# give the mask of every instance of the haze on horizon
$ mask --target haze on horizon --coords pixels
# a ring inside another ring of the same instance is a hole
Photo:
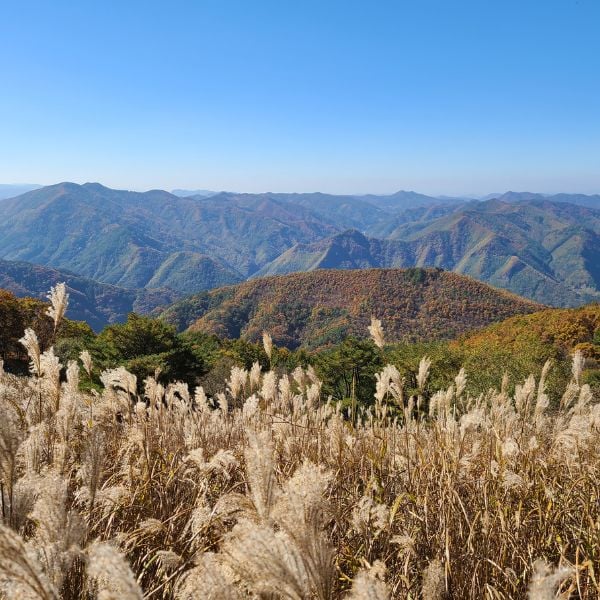
[[[600,36],[600,4],[594,0],[505,1],[497,2],[426,0],[420,3],[385,0],[376,4],[353,1],[286,3],[273,1],[129,2],[122,6],[74,4],[61,0],[53,2],[4,3],[0,10],[4,44],[0,59],[0,183],[97,181],[110,187],[143,190],[157,188],[346,193],[390,193],[402,189],[437,195],[478,195],[507,191],[600,193]]]

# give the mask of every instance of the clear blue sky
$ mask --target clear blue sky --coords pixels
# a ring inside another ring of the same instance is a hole
[[[4,0],[0,4],[0,182],[99,181],[109,186],[139,189],[179,187],[260,191],[390,192],[399,189],[451,194],[496,192],[508,190],[600,192],[600,0],[353,1],[305,0],[124,1]]]

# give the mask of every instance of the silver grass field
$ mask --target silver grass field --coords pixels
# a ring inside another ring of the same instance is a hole
[[[439,390],[428,402],[420,395],[406,397],[398,369],[388,364],[378,376],[373,407],[353,406],[351,419],[321,393],[321,385],[311,368],[287,374],[234,367],[216,398],[177,382],[164,387],[151,377],[140,383],[121,366],[101,373],[102,392],[82,393],[79,386],[95,369],[87,351],[79,362],[61,366],[51,347],[41,353],[35,333],[27,329],[22,340],[31,360],[29,378],[0,373],[0,597],[7,599],[266,599],[422,599],[596,598],[600,597],[600,407],[588,386],[581,384],[582,356],[574,355],[572,378],[558,407],[550,406],[545,383],[551,364],[518,385],[511,396],[507,379],[483,396],[471,397],[464,390],[470,373],[460,370],[451,388]],[[51,291],[49,313],[57,327],[69,302],[64,284]],[[385,344],[382,324],[374,319],[369,331],[378,347]],[[431,365],[426,356],[420,366],[417,385],[424,389]],[[271,338],[264,334],[266,354],[272,350]]]

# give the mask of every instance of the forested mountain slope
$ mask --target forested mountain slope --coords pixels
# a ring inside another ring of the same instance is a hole
[[[460,275],[438,269],[412,269],[324,270],[257,279],[245,283],[191,296],[177,303],[165,311],[162,316],[182,329],[187,327],[229,338],[241,337],[251,340],[259,339],[263,331],[269,331],[278,344],[292,348],[300,346],[317,347],[337,342],[349,335],[364,337],[372,314],[384,320],[389,341],[405,341],[446,339],[515,314],[532,312],[541,309],[540,305]]]
[[[64,271],[23,262],[0,260],[0,289],[9,291],[19,297],[29,297],[45,300],[49,289],[58,283],[66,282],[70,298],[67,316],[71,319],[85,321],[96,331],[111,323],[124,321],[130,312],[148,313],[158,307],[172,303],[177,297],[176,293],[168,289],[148,289],[132,290],[101,283]]]
[[[77,185],[66,183],[33,191],[13,199],[2,201],[3,219],[0,225],[0,257],[67,269],[102,282],[134,288],[157,284],[175,286],[182,292],[191,292],[241,280],[297,242],[313,241],[337,232],[336,228],[296,206],[256,197],[224,201],[220,194],[210,198],[181,198],[163,191],[140,193],[108,189],[98,184]],[[188,274],[193,274],[193,290],[189,286]]]
[[[425,213],[409,220],[405,217],[387,224],[386,239],[367,237],[354,229],[311,244],[298,244],[261,269],[258,276],[324,268],[341,268],[434,266],[468,275],[546,304],[573,306],[600,299],[600,211],[573,205],[542,200],[530,200],[516,203],[492,200],[484,202],[473,202],[456,209]]]

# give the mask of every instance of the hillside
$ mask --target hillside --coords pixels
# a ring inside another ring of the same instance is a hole
[[[354,229],[310,244],[298,244],[261,269],[256,275],[269,275],[326,268],[341,268],[435,266],[461,273],[543,303],[559,306],[575,306],[600,298],[600,211],[574,205],[535,199],[516,203],[494,200],[403,214],[374,230],[386,238],[367,237]]]
[[[505,353],[517,356],[530,354],[532,347],[548,346],[564,357],[580,349],[587,357],[600,361],[600,304],[596,303],[574,309],[547,309],[531,314],[514,316],[503,321],[489,326],[482,330],[468,334],[453,343],[470,352],[492,352],[500,349]]]
[[[101,283],[64,271],[22,262],[0,260],[0,289],[7,290],[19,297],[30,297],[45,300],[49,289],[58,283],[65,282],[68,288],[70,299],[67,315],[70,319],[85,321],[96,331],[111,323],[123,321],[130,312],[148,313],[157,307],[172,303],[177,297],[177,293],[167,289],[151,289],[131,290]]]
[[[277,344],[293,348],[300,346],[318,347],[337,342],[349,335],[364,337],[372,314],[384,320],[388,341],[407,341],[448,339],[464,332],[516,314],[534,312],[540,305],[483,284],[467,277],[434,269],[370,269],[353,271],[327,270],[257,279],[245,283],[195,295],[178,302],[163,313],[163,318],[179,327],[211,333],[227,338],[241,337],[257,341],[264,330],[269,331]]]
[[[589,302],[600,297],[600,211],[576,205],[546,200],[529,200],[515,203],[492,200],[486,202],[469,204],[458,211],[425,224],[402,224],[389,238],[410,242],[419,249],[419,265],[432,264],[457,271],[548,304],[568,306]]]
[[[310,244],[298,244],[288,250],[276,259],[261,269],[255,276],[276,275],[320,269],[357,269],[375,267],[381,268],[392,267],[406,267],[413,266],[416,261],[415,253],[412,249],[410,244],[400,241],[392,240],[383,240],[367,237],[357,230],[348,230],[329,238]]]

